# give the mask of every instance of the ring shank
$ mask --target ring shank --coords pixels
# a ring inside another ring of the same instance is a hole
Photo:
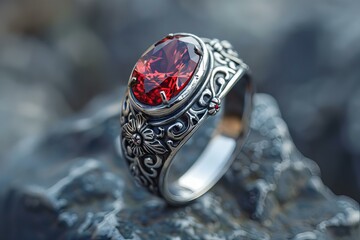
[[[186,203],[197,198],[209,190],[225,173],[241,149],[244,139],[247,135],[248,131],[248,126],[250,118],[252,101],[252,96],[254,92],[254,88],[249,75],[245,73],[236,83],[231,91],[227,94],[226,99],[230,103],[224,107],[224,114],[213,136],[201,154],[191,166],[178,178],[172,181],[170,179],[174,171],[174,162],[183,162],[183,160],[176,157],[172,160],[165,172],[164,178],[160,180],[159,184],[162,195],[169,203],[176,205]]]

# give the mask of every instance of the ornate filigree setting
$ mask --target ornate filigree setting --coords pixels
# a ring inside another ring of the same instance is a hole
[[[123,102],[121,121],[122,128],[121,133],[121,139],[123,152],[128,163],[130,170],[136,181],[154,193],[159,194],[157,187],[160,173],[164,164],[172,154],[178,150],[182,145],[194,132],[193,130],[209,116],[214,115],[220,111],[224,91],[231,85],[238,80],[240,76],[236,74],[246,68],[241,60],[237,58],[237,54],[228,42],[224,41],[203,39],[208,52],[211,56],[209,61],[212,61],[213,68],[205,73],[201,77],[205,79],[209,76],[209,81],[202,87],[200,92],[194,92],[194,100],[189,104],[185,104],[178,110],[175,118],[171,113],[166,117],[172,121],[165,121],[161,118],[142,113],[140,108],[134,106],[129,98],[129,91]]]

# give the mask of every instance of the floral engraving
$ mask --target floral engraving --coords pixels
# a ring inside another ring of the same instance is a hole
[[[163,144],[157,139],[157,136],[152,129],[148,127],[146,121],[145,117],[141,114],[137,114],[134,118],[130,119],[123,127],[124,138],[128,143],[132,151],[132,154],[137,157],[143,157],[146,153],[151,154],[164,154],[167,150]]]
[[[219,112],[221,106],[221,102],[219,98],[213,98],[210,103],[208,107],[208,112],[210,115],[214,115],[218,112]]]

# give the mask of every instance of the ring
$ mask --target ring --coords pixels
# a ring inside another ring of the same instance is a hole
[[[177,33],[168,35],[151,46],[140,58],[135,65],[130,76],[127,90],[122,102],[120,122],[121,126],[120,141],[123,155],[128,165],[131,174],[139,184],[147,188],[150,192],[164,198],[169,204],[176,205],[185,204],[199,197],[208,191],[225,173],[241,150],[244,140],[248,134],[248,127],[252,105],[252,100],[254,89],[250,76],[248,66],[239,58],[237,53],[228,41],[221,41],[214,39],[200,38],[192,34],[184,33]],[[217,114],[220,120],[218,125],[204,150],[186,169],[180,172],[176,166],[184,165],[189,159],[180,159],[178,152],[185,149],[184,145],[201,126],[209,126],[203,123]]]

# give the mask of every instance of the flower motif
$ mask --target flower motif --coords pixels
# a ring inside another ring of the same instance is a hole
[[[220,110],[221,104],[221,100],[218,98],[212,98],[212,99],[208,106],[208,112],[210,115],[214,115]]]
[[[146,120],[142,114],[137,114],[134,118],[130,119],[128,123],[124,124],[123,128],[124,138],[128,143],[130,147],[131,151],[136,157],[140,157],[147,153],[156,154],[163,154],[167,152],[167,150],[162,143],[158,140],[156,135],[153,130],[148,127],[147,126]]]

